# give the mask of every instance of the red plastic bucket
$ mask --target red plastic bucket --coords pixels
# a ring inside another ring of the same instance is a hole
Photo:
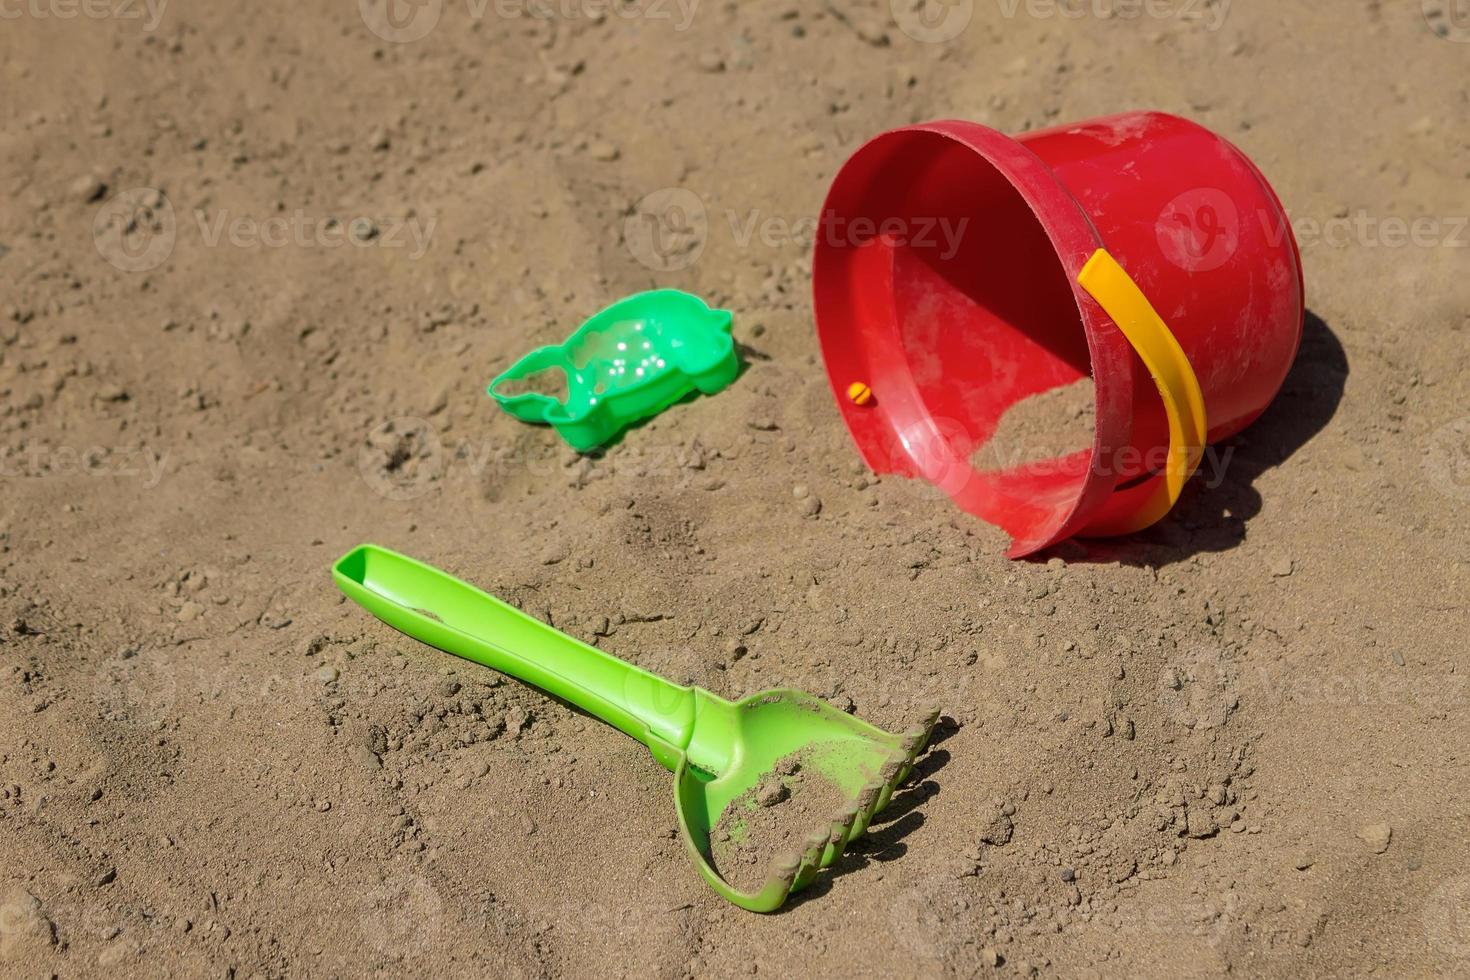
[[[857,151],[838,173],[826,202],[814,257],[814,307],[823,357],[842,415],[867,464],[878,472],[923,478],[941,487],[960,507],[1009,531],[1012,557],[1028,555],[1069,537],[1130,533],[1156,521],[1171,507],[1207,444],[1238,432],[1262,413],[1281,387],[1299,345],[1305,310],[1300,256],[1283,207],[1258,169],[1228,141],[1189,120],[1141,111],[1012,137],[974,123],[947,120],[882,133]],[[1091,376],[1094,389],[1092,445],[1058,458],[985,469],[971,462],[1017,402]]]

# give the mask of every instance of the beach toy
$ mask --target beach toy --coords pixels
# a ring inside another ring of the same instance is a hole
[[[732,316],[728,311],[711,309],[698,297],[676,290],[656,290],[637,294],[613,304],[586,321],[564,344],[543,347],[529,353],[493,381],[488,390],[504,410],[523,421],[550,424],[575,450],[587,452],[608,442],[627,426],[659,413],[695,389],[712,395],[733,382],[740,367],[730,331]],[[559,397],[539,391],[508,394],[501,390],[513,382],[559,371],[565,394]]]
[[[926,746],[937,712],[902,737],[884,732],[812,696],[792,690],[769,690],[732,703],[698,687],[680,687],[587,645],[428,565],[376,546],[362,544],[333,566],[334,579],[344,594],[389,625],[426,644],[506,673],[584,710],[645,744],[657,761],[674,773],[675,808],[683,844],[709,886],[736,905],[757,912],[771,912],[839,857],[887,803]],[[743,888],[726,881],[730,870],[716,865],[717,843],[731,851],[783,809],[809,817],[785,835],[795,848],[779,850],[754,869],[756,885]],[[827,811],[801,806],[803,798],[835,801]]]
[[[1193,122],[1161,113],[1136,112],[1010,137],[974,122],[942,121],[885,132],[859,149],[838,173],[826,202],[814,257],[814,308],[823,356],[840,412],[865,461],[875,471],[923,478],[942,488],[960,507],[1009,531],[1012,557],[1029,555],[1069,537],[1127,534],[1147,527],[1169,513],[1209,442],[1227,438],[1257,418],[1279,391],[1299,345],[1305,312],[1300,255],[1282,205],[1256,166],[1226,140]],[[1026,399],[1091,378],[1092,437],[1066,456],[988,468],[977,464],[1008,411]],[[852,397],[857,383],[871,398]]]

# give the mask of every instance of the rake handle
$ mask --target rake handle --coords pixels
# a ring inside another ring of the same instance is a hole
[[[573,704],[645,744],[660,763],[673,770],[691,737],[695,708],[694,692],[604,653],[425,563],[374,545],[359,545],[333,565],[333,578],[343,593],[382,621],[413,638],[441,650],[505,673]]]

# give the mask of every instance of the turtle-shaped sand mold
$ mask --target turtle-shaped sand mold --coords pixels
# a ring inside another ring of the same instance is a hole
[[[661,412],[696,388],[707,395],[719,392],[734,380],[740,368],[731,333],[732,313],[711,308],[698,297],[681,291],[665,289],[639,293],[613,304],[589,319],[563,344],[542,347],[526,355],[491,383],[488,390],[505,411],[524,421],[551,425],[575,449],[583,453],[602,446],[631,424]],[[535,391],[506,395],[499,390],[512,382],[559,370],[565,375],[565,395],[561,398]]]

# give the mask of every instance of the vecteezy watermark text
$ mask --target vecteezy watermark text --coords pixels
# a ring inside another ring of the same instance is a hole
[[[161,452],[145,446],[107,447],[102,446],[78,447],[35,444],[18,450],[0,447],[0,480],[22,478],[36,479],[48,477],[77,475],[126,479],[141,479],[144,489],[152,489],[158,485],[165,474],[169,459],[168,451]]]
[[[1022,15],[1035,19],[1057,19],[1079,20],[1086,18],[1124,20],[1181,20],[1198,21],[1209,31],[1218,31],[1225,23],[1233,0],[996,0],[1003,17],[1010,20]]]
[[[795,218],[752,209],[743,212],[727,208],[721,217],[734,246],[742,250],[758,244],[769,249],[786,248],[806,252],[818,243],[833,248],[857,248],[878,237],[897,247],[931,251],[945,262],[957,256],[972,219],[947,215],[911,215],[876,218],[861,216],[851,217],[828,210],[819,215]],[[699,260],[721,222],[712,218],[703,198],[686,188],[674,187],[655,190],[638,201],[627,216],[623,228],[624,243],[638,263],[656,271],[667,272],[689,268]]]
[[[755,240],[770,248],[791,246],[808,251],[818,240],[835,247],[857,247],[876,237],[887,239],[892,246],[936,250],[939,259],[949,260],[957,254],[970,218],[945,216],[888,217],[880,220],[864,217],[849,218],[829,211],[820,216],[792,221],[778,216],[767,216],[754,209],[741,216],[731,209],[724,213],[737,247],[746,248]]]
[[[429,249],[438,221],[438,215],[377,218],[365,215],[348,218],[312,214],[300,209],[262,217],[234,214],[227,210],[214,211],[194,210],[192,217],[202,244],[209,249],[225,246],[247,250],[298,248],[342,248],[406,250],[409,260],[421,259]],[[93,239],[98,252],[109,264],[124,272],[146,272],[159,267],[171,257],[179,239],[180,221],[169,198],[157,188],[139,187],[120,192],[100,207],[93,222]]]
[[[1086,19],[1129,21],[1146,20],[1174,20],[1199,22],[1210,32],[1218,31],[1225,23],[1233,0],[994,0],[1001,16],[1009,20],[1025,17],[1037,20],[1077,20]],[[904,34],[917,41],[928,43],[944,43],[959,37],[974,19],[977,0],[890,0],[890,10],[895,23]]]
[[[972,462],[986,472],[1002,472],[1023,467],[1032,475],[1065,475],[1074,472],[1075,467],[1070,458],[1071,453],[1031,443],[1005,443],[1000,440],[992,440],[972,454]],[[1164,444],[1144,449],[1132,446],[1121,447],[1110,456],[1100,456],[1092,461],[1091,469],[1100,475],[1127,478],[1141,474],[1162,472],[1179,452]],[[1228,469],[1235,455],[1236,447],[1232,445],[1218,446],[1211,445],[1203,447],[1196,473],[1206,489],[1216,489],[1224,483]]]
[[[461,0],[468,18],[477,22],[491,16],[504,20],[526,19],[567,21],[583,19],[598,22],[611,18],[672,22],[674,31],[684,32],[691,26],[701,0]],[[422,39],[437,28],[450,0],[358,0],[359,13],[364,23],[374,35],[389,43],[411,43]]]
[[[23,19],[71,21],[76,19],[97,20],[143,21],[142,28],[143,32],[154,32],[162,22],[169,0],[0,0],[0,22]]]
[[[224,242],[236,248],[250,249],[298,247],[337,248],[348,246],[364,248],[410,249],[408,257],[416,261],[426,253],[438,220],[435,214],[422,221],[416,218],[374,220],[366,217],[357,217],[345,222],[335,217],[319,217],[297,210],[287,215],[276,215],[262,219],[249,216],[232,216],[226,210],[210,214],[203,211],[193,212],[204,245],[213,248]]]

